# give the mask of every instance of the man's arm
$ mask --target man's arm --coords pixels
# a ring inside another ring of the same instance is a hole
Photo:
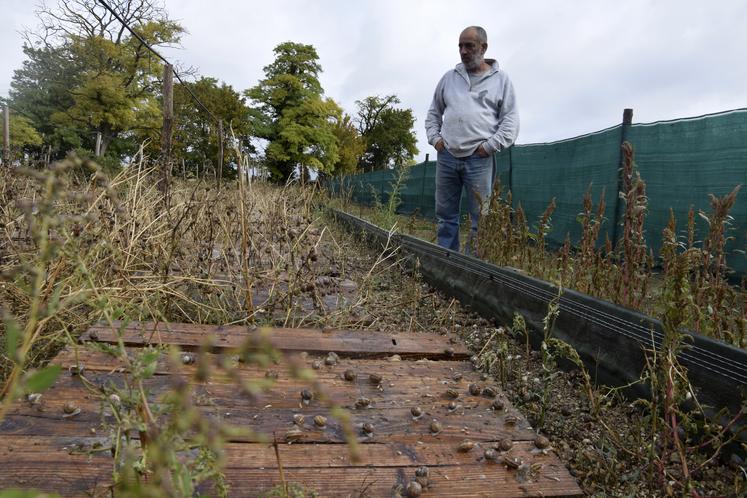
[[[440,151],[444,148],[441,134],[442,118],[445,105],[443,98],[443,91],[444,77],[439,82],[434,93],[434,96],[425,121],[425,125],[428,142]]]
[[[518,136],[520,120],[519,119],[518,107],[513,86],[510,80],[506,77],[502,100],[503,100],[498,120],[498,128],[494,135],[484,142],[481,146],[488,155],[508,147],[515,143]]]

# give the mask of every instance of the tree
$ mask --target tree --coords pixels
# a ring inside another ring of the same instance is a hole
[[[413,129],[415,119],[411,109],[398,109],[393,106],[401,101],[393,94],[385,97],[373,96],[367,97],[361,101],[355,101],[358,108],[357,117],[358,129],[366,144],[366,149],[361,159],[360,164],[361,170],[370,171],[403,166],[411,162],[418,150],[416,146],[417,139]]]
[[[323,90],[318,79],[321,69],[316,51],[313,46],[289,42],[285,42],[274,48],[275,61],[264,68],[265,78],[256,86],[246,91],[246,95],[258,103],[262,114],[255,124],[258,136],[269,141],[265,152],[266,163],[274,180],[284,182],[299,168],[303,176],[308,168],[331,174],[338,159],[338,142],[334,132],[334,123],[342,113],[340,107],[331,99],[323,97]]]
[[[334,167],[334,174],[339,175],[350,174],[355,172],[366,148],[365,141],[359,132],[349,115],[343,113],[343,116],[335,122],[333,132],[338,141],[339,153],[338,151],[339,158]]]
[[[58,145],[92,147],[97,133],[101,133],[103,153],[116,140],[122,140],[119,149],[133,148],[135,142],[149,136],[155,137],[160,128],[161,112],[158,100],[162,65],[137,38],[131,35],[113,15],[95,0],[61,0],[55,9],[43,4],[37,14],[41,24],[36,31],[27,32],[24,51],[29,58],[22,70],[16,71],[10,93],[12,103],[34,118],[34,124],[45,136],[56,135]],[[151,0],[124,0],[116,3],[116,8],[125,22],[134,27],[145,41],[154,47],[176,43],[183,30],[180,25],[168,19],[164,9]]]
[[[173,153],[177,164],[184,160],[185,168],[194,173],[207,161],[216,162],[219,147],[216,122],[205,110],[194,101],[190,91],[207,107],[215,118],[223,120],[224,135],[232,140],[231,131],[237,141],[236,145],[244,155],[255,151],[251,143],[253,128],[250,117],[256,115],[256,111],[248,107],[245,99],[229,85],[223,83],[219,84],[216,78],[203,77],[193,83],[178,84],[174,86],[174,109],[175,119]],[[235,171],[229,167],[229,157],[235,154],[232,147],[227,144],[224,147],[224,176],[234,175]]]

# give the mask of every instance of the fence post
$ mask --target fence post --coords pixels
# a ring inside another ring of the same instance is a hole
[[[618,228],[622,204],[620,200],[620,196],[623,186],[622,167],[623,155],[621,146],[620,148],[620,154],[617,169],[617,186],[613,224],[612,242],[613,246],[616,245],[618,237]],[[633,112],[633,108],[625,108],[623,114],[623,119],[621,129],[621,135],[620,146],[627,140],[629,129],[632,123]]]
[[[9,113],[9,106],[5,104],[4,108],[3,129],[3,164],[6,168],[10,168],[10,148],[9,125],[10,116]]]
[[[222,179],[223,163],[223,157],[224,153],[223,149],[224,145],[223,138],[223,120],[219,118],[218,123],[218,140],[219,144],[218,159],[218,188],[220,191]]]
[[[102,136],[101,132],[97,132],[96,138],[95,149],[95,156],[97,157],[101,156],[101,150]]]
[[[162,180],[159,185],[160,189],[164,193],[168,191],[168,186],[170,169],[173,121],[173,68],[171,64],[164,65],[163,84],[163,125],[161,138],[162,174]]]

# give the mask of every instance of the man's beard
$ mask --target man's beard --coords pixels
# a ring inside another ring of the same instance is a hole
[[[472,56],[467,60],[463,60],[463,64],[468,71],[475,71],[481,69],[483,58],[480,54],[476,54]]]

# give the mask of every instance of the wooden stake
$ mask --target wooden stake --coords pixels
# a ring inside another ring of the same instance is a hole
[[[3,165],[8,168],[10,167],[10,142],[9,129],[10,125],[9,123],[10,117],[8,104],[4,106],[3,143]]]
[[[171,155],[173,120],[173,66],[167,63],[164,68],[163,83],[163,124],[161,140],[162,172],[162,180],[159,187],[162,192],[166,193],[168,189]]]
[[[97,132],[95,148],[95,156],[97,157],[101,156],[101,150],[102,136],[101,132]]]
[[[218,123],[218,141],[219,145],[218,160],[218,188],[220,191],[222,179],[223,161],[224,150],[223,131],[223,120],[219,118]]]

